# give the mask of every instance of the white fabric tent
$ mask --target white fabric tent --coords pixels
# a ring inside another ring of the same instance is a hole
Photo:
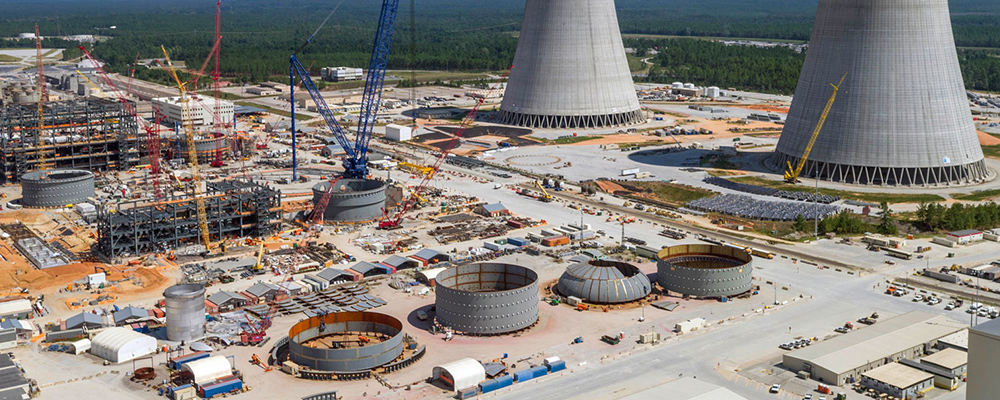
[[[127,328],[119,327],[114,327],[105,330],[94,336],[92,340],[90,352],[95,355],[113,363],[120,363],[128,361],[150,354],[155,353],[157,349],[157,343],[156,339],[150,336],[139,333]]]
[[[479,361],[471,358],[465,358],[456,361],[433,367],[433,379],[440,379],[448,383],[456,390],[468,388],[476,385],[486,379],[485,373],[485,369]]]
[[[227,358],[223,356],[214,356],[186,363],[182,365],[181,370],[191,373],[193,380],[196,384],[200,384],[213,381],[219,378],[232,375],[232,366]]]

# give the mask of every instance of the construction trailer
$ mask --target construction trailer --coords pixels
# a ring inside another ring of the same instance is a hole
[[[140,164],[140,148],[144,146],[145,138],[137,138],[137,121],[125,111],[120,103],[100,98],[53,102],[46,102],[43,106],[43,128],[38,130],[39,119],[36,104],[11,104],[0,109],[0,184],[15,183],[28,171],[43,169],[83,169],[92,171],[127,170]]]
[[[161,252],[184,245],[205,244],[201,242],[197,209],[193,196],[189,193],[184,196],[168,199],[159,204],[143,201],[119,203],[115,208],[98,208],[98,235],[95,253],[108,262],[116,262],[125,257],[147,253]],[[219,182],[207,182],[204,199],[211,242],[228,238],[249,237],[266,237],[276,233],[280,226],[281,192],[250,181],[231,180]]]

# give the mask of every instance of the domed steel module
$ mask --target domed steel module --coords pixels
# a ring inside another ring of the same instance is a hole
[[[647,276],[632,264],[615,260],[592,260],[577,263],[569,266],[559,279],[557,286],[558,293],[565,296],[572,296],[580,298],[592,303],[604,304],[623,303],[634,301],[643,298],[651,292],[651,284]]]

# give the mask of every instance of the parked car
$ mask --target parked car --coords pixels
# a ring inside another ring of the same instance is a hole
[[[778,384],[774,384],[770,387],[769,392],[771,393],[775,393],[775,394],[780,392],[780,385]]]

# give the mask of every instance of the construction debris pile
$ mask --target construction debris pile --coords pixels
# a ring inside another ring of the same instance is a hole
[[[353,284],[336,287],[332,287],[316,293],[309,293],[290,299],[279,301],[275,303],[281,314],[286,315],[303,312],[309,318],[323,314],[350,311],[363,311],[383,306],[388,303],[383,299],[370,295],[368,287]]]

